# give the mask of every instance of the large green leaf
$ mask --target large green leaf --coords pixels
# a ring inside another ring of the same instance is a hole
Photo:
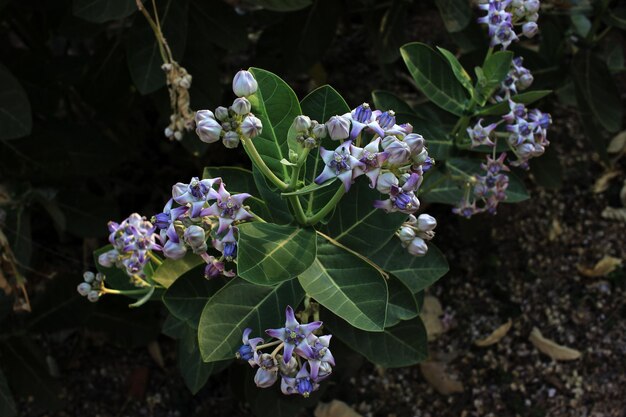
[[[300,275],[299,280],[306,293],[332,312],[338,315],[357,328],[370,331],[380,331],[384,328],[386,317],[386,308],[388,300],[388,292],[386,282],[379,272],[364,260],[345,250],[332,244],[323,238],[318,236],[317,249],[317,258],[310,268]]]
[[[458,116],[463,115],[468,99],[466,92],[462,85],[457,81],[450,67],[442,56],[438,54],[428,46],[422,43],[416,42],[404,45],[401,49],[401,53],[406,65],[409,70],[419,89],[434,103],[445,110]]]
[[[458,32],[464,29],[470,22],[472,15],[471,9],[467,0],[436,0],[435,2],[438,8],[447,31],[450,32]]]
[[[308,268],[315,261],[316,251],[316,235],[312,229],[288,225],[278,225],[270,223],[251,222],[238,225],[239,231],[237,262],[237,274],[242,278],[257,285],[271,285],[294,278]]]
[[[252,0],[251,2],[268,10],[276,11],[281,12],[285,12],[299,10],[311,5],[312,0]]]
[[[24,90],[18,81],[4,65],[0,64],[0,127],[0,139],[13,139],[29,135],[32,128],[32,119],[30,102]]]
[[[0,368],[0,415],[7,417],[13,417],[17,416],[17,408],[10,389],[5,378],[4,374]]]
[[[399,56],[399,47],[407,41],[406,29],[410,3],[403,0],[393,0],[392,4],[386,10],[380,21],[380,25],[377,32],[371,33],[374,37],[376,49],[376,55],[381,62],[387,64],[393,63]]]
[[[389,302],[387,306],[387,317],[385,325],[386,328],[394,326],[401,321],[409,320],[415,317],[419,314],[419,309],[415,297],[410,288],[399,279],[391,274],[387,283],[389,291]]]
[[[386,368],[404,367],[414,365],[426,359],[428,355],[426,330],[420,318],[416,317],[409,321],[403,321],[393,327],[386,329],[382,332],[370,332],[359,330],[333,314],[323,314],[322,319],[332,334],[357,352],[363,355],[371,362]]]
[[[155,91],[165,85],[166,77],[164,72],[161,68],[163,62],[155,36],[147,21],[142,16],[138,16],[131,26],[126,43],[127,61],[132,78],[135,85],[141,94],[148,94]],[[177,61],[181,60],[185,47],[187,35],[187,24],[188,0],[159,0],[157,4],[162,30],[174,57]]]
[[[189,251],[188,251],[182,259],[177,260],[169,259],[165,259],[161,265],[156,269],[152,278],[157,282],[166,288],[168,288],[179,278],[202,263],[204,262],[201,257]],[[202,277],[202,273],[199,271],[200,277]]]
[[[129,15],[138,10],[137,5],[135,1],[121,0],[73,0],[73,14],[76,16],[91,22],[98,23],[102,23],[111,20],[121,19]]]
[[[263,127],[262,134],[254,138],[254,145],[268,167],[280,178],[286,179],[288,175],[286,167],[280,161],[289,157],[288,138],[288,131],[295,117],[302,113],[297,97],[289,85],[276,75],[270,72],[257,68],[250,68],[258,83],[258,90],[254,95],[249,97],[253,113],[262,121]]]
[[[553,91],[549,90],[538,90],[534,91],[531,91],[518,94],[512,97],[511,100],[517,103],[527,104],[525,105],[531,104],[549,95]],[[502,102],[485,107],[477,111],[476,114],[481,116],[492,115],[502,115],[508,113],[510,110],[508,101],[502,101]]]
[[[429,153],[436,161],[443,160],[448,158],[454,146],[452,141],[441,127],[440,123],[432,118],[428,119],[418,114],[410,105],[394,94],[387,91],[377,90],[372,93],[373,102],[378,110],[395,110],[397,123],[410,123],[413,127],[413,131],[424,136]]]
[[[204,265],[200,265],[186,272],[170,286],[163,296],[163,302],[173,316],[181,320],[193,328],[197,328],[203,308],[210,297],[216,293],[223,285],[222,279],[206,279],[203,275]]]
[[[253,166],[253,178],[257,188],[259,196],[268,208],[268,217],[263,219],[279,224],[285,224],[293,222],[293,217],[289,209],[287,202],[287,200],[283,199],[280,193],[276,188],[269,184],[268,180],[264,176],[257,168]]]
[[[202,313],[199,326],[199,344],[204,362],[210,362],[231,359],[240,345],[243,331],[248,327],[253,328],[252,337],[263,336],[266,329],[283,327],[285,318],[285,309],[288,304],[294,308],[304,299],[304,292],[296,280],[285,281],[275,286],[261,286],[250,283],[240,278],[234,278],[208,301]]]
[[[444,57],[449,63],[454,75],[467,91],[472,95],[474,90],[471,77],[463,67],[454,54],[442,47],[437,47],[438,50]]]
[[[190,5],[190,20],[198,25],[201,35],[204,41],[211,42],[224,49],[233,52],[242,50],[246,48],[248,44],[246,22],[242,17],[236,13],[232,6],[222,2],[192,1]],[[193,73],[195,85],[196,79],[200,74]],[[202,47],[206,47],[205,42],[198,42]],[[203,59],[207,60],[207,56],[204,56]],[[228,36],[223,35],[228,32]]]
[[[484,105],[487,100],[500,88],[502,82],[510,70],[513,57],[513,53],[509,51],[499,51],[492,54],[485,62],[481,70],[477,70],[480,75],[479,77],[477,89],[479,102],[480,105]]]
[[[325,233],[340,243],[365,256],[371,256],[380,250],[392,237],[397,230],[406,219],[407,215],[400,213],[387,213],[383,210],[375,208],[373,204],[375,200],[381,200],[386,198],[375,189],[371,189],[366,178],[361,178],[342,199],[329,222],[323,229]]]
[[[421,257],[411,256],[401,244],[399,239],[392,239],[384,248],[374,255],[373,260],[381,267],[396,277],[415,294],[431,285],[448,272],[449,267],[444,255],[434,244],[428,243],[429,249],[426,255]]]
[[[313,120],[317,120],[320,123],[324,123],[331,117],[335,115],[341,115],[350,111],[349,106],[338,92],[328,85],[325,85],[313,91],[304,98],[301,103],[302,112]],[[338,182],[331,186],[318,190],[303,197],[303,206],[307,214],[311,215],[320,209],[330,200],[337,190],[342,185]],[[322,171],[324,167],[324,163],[319,154],[319,148],[310,152],[303,170],[304,172],[303,177],[305,185],[314,184],[314,180]],[[328,136],[322,140],[321,146],[328,149],[336,148],[337,144]]]

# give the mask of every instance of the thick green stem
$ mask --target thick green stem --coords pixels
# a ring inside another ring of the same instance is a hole
[[[314,214],[312,217],[308,218],[306,223],[309,225],[314,225],[320,221],[328,214],[332,211],[341,199],[345,193],[345,187],[342,185],[324,207]]]
[[[303,224],[301,225],[306,225],[308,224],[308,220],[304,212],[303,208],[299,199],[298,196],[293,195],[287,197],[290,202],[294,211],[294,214],[298,223]]]
[[[254,145],[252,140],[247,139],[242,141],[245,150],[252,161],[257,168],[276,186],[283,191],[286,191],[290,186],[284,182],[273,173],[265,163],[256,149]]]
[[[289,190],[295,190],[297,186],[300,173],[302,167],[306,161],[308,155],[311,149],[308,148],[304,148],[299,156],[295,166],[293,166],[292,175],[289,185]]]
[[[152,261],[153,261],[158,265],[156,266],[160,266],[163,262],[160,258],[155,255],[150,251],[148,251],[148,255]]]
[[[117,290],[104,287],[102,291],[106,294],[121,295],[139,295],[148,293],[151,290],[148,288],[155,288],[153,287],[147,287],[142,289],[132,290]]]

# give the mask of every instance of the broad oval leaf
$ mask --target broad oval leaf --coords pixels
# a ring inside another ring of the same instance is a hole
[[[322,237],[318,237],[317,248],[317,257],[309,269],[300,275],[299,280],[306,293],[328,309],[359,329],[370,331],[380,331],[384,328],[386,317],[386,307],[388,300],[388,289],[385,281],[379,272],[364,260],[345,250],[332,244]]]
[[[168,288],[179,278],[194,268],[203,263],[203,261],[201,257],[188,251],[182,259],[177,260],[169,259],[165,259],[161,265],[157,267],[152,278],[164,287]],[[201,272],[199,276],[203,276]]]
[[[316,235],[312,229],[288,225],[278,225],[270,223],[251,222],[238,225],[239,232],[237,262],[237,274],[242,278],[250,282],[260,285],[271,285],[294,278],[309,268],[315,259],[316,253]]]
[[[450,65],[454,75],[467,91],[472,95],[474,90],[471,77],[469,75],[458,60],[454,54],[442,47],[437,47],[438,51],[444,56]]]
[[[126,17],[138,10],[136,1],[120,0],[73,0],[73,14],[76,16],[88,21],[96,23],[103,23],[107,21],[119,19]]]
[[[511,100],[517,103],[527,104],[525,105],[531,104],[543,98],[552,93],[552,90],[537,90],[535,91],[531,91],[518,94],[512,97]],[[476,114],[484,116],[489,115],[502,115],[507,113],[510,111],[508,102],[505,101],[485,107],[477,111]]]
[[[0,64],[0,127],[0,139],[13,139],[29,135],[32,128],[32,118],[30,102],[24,90],[18,81],[4,65]]]
[[[253,165],[253,178],[257,188],[259,196],[268,208],[268,217],[263,219],[279,224],[285,224],[290,223],[294,220],[287,203],[287,200],[283,199],[279,191],[271,185],[268,182],[267,178]]]
[[[200,321],[198,334],[200,350],[204,361],[209,362],[232,359],[241,344],[242,333],[246,327],[253,328],[252,337],[264,336],[267,328],[278,328],[284,326],[286,305],[296,307],[304,297],[304,292],[296,280],[285,281],[274,286],[261,286],[250,283],[240,278],[234,278],[210,299],[203,310]]]
[[[430,286],[449,271],[449,267],[444,255],[433,243],[428,244],[429,249],[426,255],[422,257],[411,256],[404,247],[400,243],[399,239],[392,239],[384,248],[374,255],[372,260],[381,267],[400,280],[414,294]]]
[[[461,31],[469,24],[472,16],[472,12],[468,1],[464,0],[434,0],[437,6],[447,31],[453,33]]]
[[[419,307],[415,297],[409,287],[392,274],[387,282],[389,292],[389,301],[387,307],[387,316],[385,326],[386,328],[394,326],[401,321],[409,320],[415,317],[419,314]]]
[[[462,116],[466,107],[468,98],[465,90],[461,84],[457,81],[451,69],[447,64],[443,57],[435,52],[428,46],[422,43],[416,42],[404,45],[401,49],[401,53],[406,65],[409,70],[419,89],[434,103],[445,110],[458,116]]]
[[[408,321],[402,321],[395,326],[388,328],[381,332],[367,332],[355,328],[334,314],[327,313],[321,316],[331,333],[351,348],[365,357],[371,362],[385,368],[394,368],[414,365],[428,358],[428,351],[426,330],[420,318],[416,317]]]
[[[288,131],[295,117],[302,114],[299,102],[297,97],[289,85],[278,76],[268,71],[257,68],[250,68],[258,83],[258,89],[256,93],[248,98],[252,105],[252,111],[262,122],[263,126],[262,133],[253,139],[254,145],[268,167],[280,178],[285,179],[289,177],[287,167],[279,161],[289,158]]]
[[[479,78],[478,87],[477,89],[480,105],[483,105],[500,87],[503,80],[511,69],[513,53],[509,51],[499,51],[492,54],[485,62],[480,73],[485,77],[483,78]]]
[[[16,405],[14,399],[2,370],[0,370],[0,415],[8,417],[13,417],[17,416],[17,410]]]

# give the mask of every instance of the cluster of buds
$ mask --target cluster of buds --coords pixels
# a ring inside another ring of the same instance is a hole
[[[100,298],[104,291],[104,286],[105,276],[100,273],[95,274],[90,271],[86,271],[83,275],[84,282],[80,283],[77,287],[77,291],[81,296],[85,296],[91,302],[97,302]]]
[[[311,120],[308,116],[301,115],[296,117],[293,124],[296,135],[297,133],[296,140],[303,148],[313,149],[319,146],[321,140],[327,136],[327,129],[325,124],[321,124],[315,120]]]
[[[501,85],[500,90],[494,97],[494,101],[501,101],[509,99],[513,95],[528,88],[533,82],[534,78],[529,70],[523,66],[523,57],[515,57],[512,61],[511,68]]]
[[[248,71],[242,70],[237,73],[233,80],[233,91],[237,97],[230,107],[219,106],[214,112],[207,110],[201,110],[197,112],[195,117],[196,125],[196,132],[202,142],[213,143],[221,139],[224,146],[228,148],[236,148],[242,139],[251,139],[262,133],[262,123],[251,111],[251,103],[247,98],[257,91],[258,85],[253,75]]]
[[[323,322],[317,321],[306,324],[300,324],[296,319],[293,310],[289,305],[286,309],[286,318],[285,327],[277,329],[269,329],[265,332],[276,340],[265,343],[261,337],[249,338],[251,331],[248,327],[243,333],[242,345],[236,353],[237,358],[247,361],[254,369],[258,367],[254,380],[258,387],[265,388],[273,386],[280,375],[281,381],[281,391],[286,395],[299,394],[306,398],[319,388],[319,383],[331,375],[335,362],[329,348],[331,335],[316,336]],[[275,347],[271,353],[263,353],[262,349]]]
[[[330,138],[342,142],[333,152],[320,147],[320,154],[325,164],[323,172],[315,179],[316,183],[321,184],[331,179],[340,178],[347,192],[357,177],[364,175],[368,177],[371,187],[390,197],[386,200],[373,202],[375,206],[389,212],[415,213],[419,208],[420,204],[416,194],[423,180],[423,173],[430,168],[434,162],[429,156],[422,136],[412,132],[413,128],[410,124],[397,125],[394,111],[373,111],[367,103],[363,103],[349,113],[332,117],[325,123]],[[360,147],[361,143],[367,143],[364,147]]]
[[[142,281],[140,278],[145,277],[144,267],[148,264],[152,251],[160,251],[164,248],[157,241],[159,236],[155,233],[156,227],[151,223],[137,213],[133,213],[119,224],[112,221],[108,222],[109,236],[109,242],[113,245],[113,249],[101,254],[98,259],[98,263],[105,267],[109,267],[116,266],[121,269],[124,269],[131,279],[137,285],[141,285]]]
[[[192,76],[187,73],[186,69],[175,62],[165,63],[161,67],[166,74],[166,81],[170,99],[170,104],[172,111],[170,118],[170,123],[164,132],[166,137],[171,140],[182,140],[185,132],[193,129],[194,112],[190,108],[190,99],[189,90],[192,80]]]
[[[506,124],[506,129],[509,133],[507,141],[512,151],[518,159],[510,164],[528,169],[528,162],[531,158],[540,156],[545,152],[545,148],[550,144],[547,138],[547,130],[552,122],[550,114],[542,112],[537,109],[528,110],[524,104],[514,102],[509,99],[510,112],[502,117]]]
[[[437,226],[437,222],[435,218],[427,214],[422,214],[417,217],[410,215],[408,219],[400,228],[396,233],[396,235],[400,240],[403,247],[407,249],[408,253],[414,256],[424,256],[428,250],[428,246],[426,242],[434,238],[435,233],[434,230]]]
[[[480,3],[478,7],[488,13],[478,19],[479,23],[488,25],[488,32],[491,39],[491,47],[501,45],[504,50],[514,41],[519,40],[519,34],[515,28],[521,26],[521,34],[529,38],[533,37],[538,31],[538,27],[537,23],[540,6],[540,0],[487,0]]]
[[[189,183],[176,183],[172,189],[172,197],[161,212],[153,217],[153,221],[159,230],[164,256],[173,259],[181,259],[188,250],[202,257],[206,262],[205,275],[208,279],[222,275],[230,277],[235,275],[232,271],[226,270],[225,261],[233,261],[237,255],[237,244],[238,230],[236,225],[253,217],[244,207],[243,202],[251,194],[243,193],[232,195],[226,190],[225,185],[221,178],[200,179],[194,176]],[[219,259],[207,254],[210,245],[222,254]]]
[[[505,164],[506,153],[502,153],[499,158],[495,159],[488,156],[486,163],[481,164],[482,169],[486,172],[483,176],[477,175],[472,178],[473,189],[469,188],[463,200],[457,206],[453,208],[453,213],[469,218],[475,214],[486,212],[492,214],[496,214],[498,204],[506,199],[506,190],[509,184],[509,177],[504,173],[510,170]],[[470,190],[474,193],[470,197]]]

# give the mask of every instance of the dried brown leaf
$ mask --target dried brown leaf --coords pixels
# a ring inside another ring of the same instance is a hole
[[[512,326],[512,321],[510,318],[508,321],[494,330],[490,335],[483,339],[475,341],[475,345],[480,347],[484,347],[492,345],[497,343],[508,333]]]
[[[563,232],[563,230],[558,219],[554,218],[553,218],[550,229],[548,234],[548,238],[551,242],[552,241],[556,240],[558,236],[560,236]]]
[[[621,208],[607,207],[601,212],[601,217],[606,219],[613,220],[622,221],[620,222],[626,223],[626,208]]]
[[[425,296],[420,316],[426,328],[427,332],[428,341],[433,341],[442,334],[445,330],[440,318],[443,314],[443,310],[441,304],[437,298],[430,295]]]
[[[615,154],[623,152],[626,152],[626,130],[620,132],[615,136],[612,139],[607,148],[607,152]]]
[[[603,277],[609,274],[619,267],[622,263],[621,259],[606,255],[591,268],[585,267],[577,264],[578,271],[583,275],[590,277]]]
[[[420,363],[420,369],[424,377],[429,384],[442,395],[450,395],[456,393],[460,393],[464,391],[463,384],[459,381],[452,378],[447,374],[444,363],[429,360],[424,362]]]
[[[13,289],[6,278],[2,270],[0,268],[0,290],[2,290],[6,295],[10,295],[13,291]],[[0,265],[1,267],[1,262]]]
[[[544,337],[543,336],[538,328],[534,327],[529,337],[530,342],[541,352],[558,361],[569,361],[579,359],[582,353],[577,350],[558,344],[551,340]]]
[[[362,416],[345,403],[341,401],[337,400],[333,400],[328,403],[319,403],[315,409],[314,414],[315,417],[362,417]]]
[[[601,193],[607,190],[612,179],[617,177],[623,173],[619,170],[615,169],[611,169],[603,173],[596,181],[592,189],[592,193]]]

